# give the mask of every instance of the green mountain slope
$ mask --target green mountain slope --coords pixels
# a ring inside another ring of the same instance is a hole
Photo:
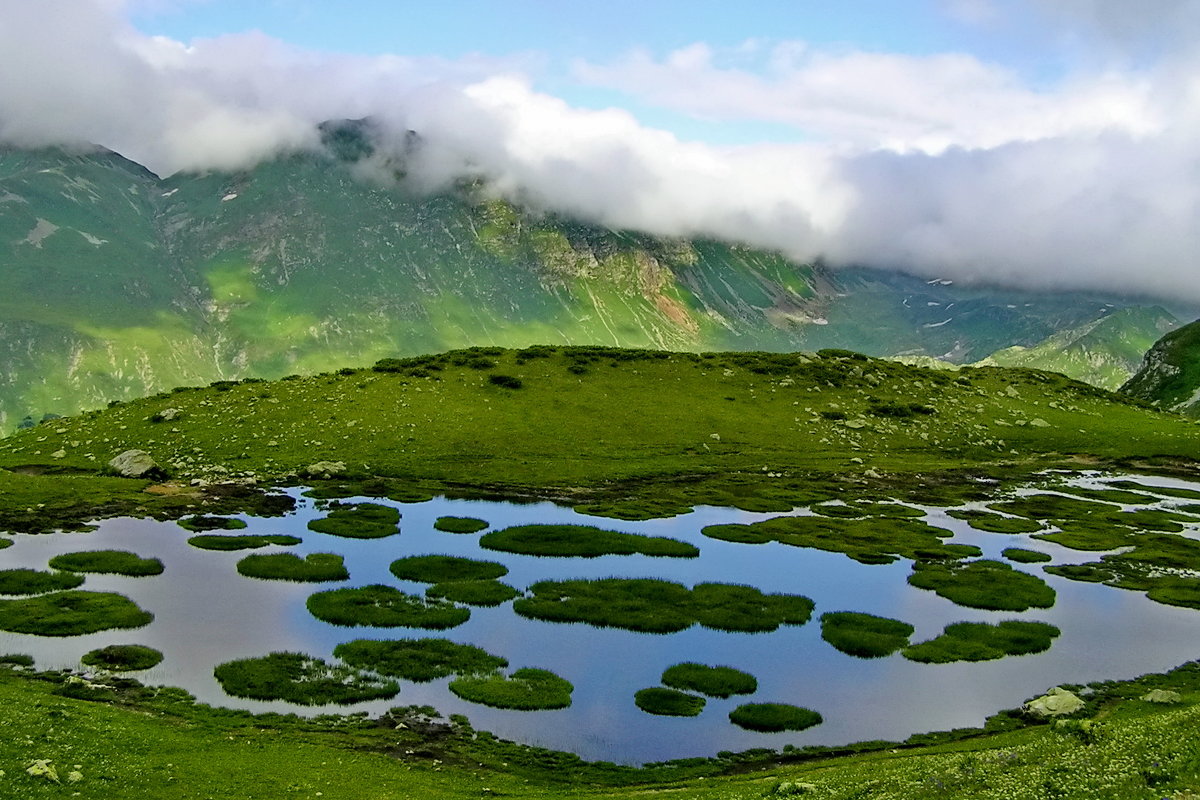
[[[1195,416],[1200,415],[1200,319],[1165,335],[1147,352],[1138,372],[1120,390],[1161,408],[1178,411]]]
[[[240,173],[179,174],[163,180],[113,153],[0,149],[0,256],[6,287],[0,300],[0,431],[51,413],[62,414],[176,387],[251,376],[270,378],[370,363],[378,359],[475,345],[596,344],[682,350],[790,350],[844,347],[882,355],[903,353],[969,361],[1012,344],[1031,345],[1062,329],[1091,321],[1120,299],[1040,294],[961,286],[866,269],[833,272],[820,265],[796,264],[777,254],[721,242],[668,240],[538,214],[489,197],[485,187],[468,183],[433,197],[413,194],[399,162],[389,165],[399,179],[386,185],[363,178],[363,159],[373,151],[370,125],[345,123],[326,127],[326,151],[285,156]]]
[[[1032,347],[1015,346],[998,351],[976,364],[983,367],[988,365],[1032,368],[1063,373],[1075,379],[1114,391],[1128,381],[1139,367],[1145,354],[1156,341],[1179,325],[1179,320],[1159,306],[1121,309],[1078,327],[1058,332]]]

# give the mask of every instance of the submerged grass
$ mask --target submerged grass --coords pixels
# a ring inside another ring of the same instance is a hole
[[[1037,576],[1015,570],[1003,562],[991,560],[981,560],[964,563],[915,563],[907,582],[918,588],[930,590],[961,606],[994,610],[1023,611],[1033,607],[1048,608],[1054,605],[1057,593]]]
[[[679,557],[691,558],[699,556],[699,549],[688,543],[674,539],[617,532],[584,525],[556,524],[536,524],[511,527],[485,534],[480,540],[481,547],[498,551],[545,557],[582,557],[589,558],[607,555],[625,555],[640,554],[650,556]]]
[[[76,588],[84,582],[84,577],[75,574],[59,572],[49,572],[27,568],[0,570],[0,595],[34,595]]]
[[[399,685],[394,681],[384,679],[370,673],[339,665],[332,665],[318,658],[295,652],[273,652],[266,656],[225,662],[214,669],[214,675],[225,691],[234,696],[262,700],[283,700],[302,705],[351,704],[374,699],[387,699],[399,693]]]
[[[81,659],[82,664],[116,672],[145,670],[155,666],[163,661],[163,654],[156,649],[141,645],[130,644],[126,645],[111,645],[87,652]]]
[[[828,612],[820,617],[822,638],[840,652],[860,658],[882,658],[906,647],[915,628],[911,625],[901,621],[857,612]]]
[[[530,711],[559,709],[569,707],[574,686],[570,682],[547,670],[534,668],[522,668],[507,676],[498,673],[485,676],[464,676],[451,681],[449,685],[450,691],[464,700],[498,708]]]
[[[153,615],[143,610],[127,597],[116,593],[69,590],[24,599],[0,600],[0,630],[43,636],[73,636],[120,628],[139,628],[153,621]]]
[[[52,568],[76,572],[114,574],[137,577],[159,575],[165,570],[160,558],[143,558],[132,552],[115,550],[100,550],[98,551],[83,551],[58,555],[51,558],[49,564]]]
[[[753,675],[728,666],[711,666],[693,662],[685,662],[669,666],[663,673],[661,678],[663,685],[675,689],[694,691],[707,696],[724,698],[737,694],[751,694],[757,691],[758,681]]]
[[[652,687],[639,690],[634,695],[635,704],[640,709],[653,715],[690,717],[699,715],[707,703],[704,698],[671,688]]]
[[[502,657],[493,655],[478,647],[438,638],[426,638],[414,640],[381,640],[360,639],[338,645],[333,652],[334,656],[351,666],[376,672],[382,675],[418,682],[427,682],[451,675],[488,674],[508,666],[508,661]]]
[[[246,576],[263,579],[302,582],[319,582],[347,580],[350,574],[343,564],[343,556],[331,553],[312,553],[302,558],[293,553],[278,553],[276,554],[254,554],[246,556],[237,563],[236,568],[239,573]]]
[[[376,584],[362,587],[336,589],[312,594],[307,601],[307,608],[317,619],[340,626],[405,627],[436,629],[447,629],[462,624],[470,617],[470,611],[448,602],[411,595],[389,586]]]
[[[389,568],[393,575],[402,580],[433,584],[466,581],[486,581],[500,578],[508,573],[508,568],[497,562],[478,560],[464,557],[445,555],[420,555],[406,557],[393,561]]]

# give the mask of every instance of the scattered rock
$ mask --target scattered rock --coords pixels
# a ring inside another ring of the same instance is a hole
[[[346,463],[339,461],[319,461],[309,465],[302,470],[303,474],[309,477],[323,478],[327,479],[342,476],[346,470]]]
[[[1182,697],[1178,692],[1162,689],[1155,689],[1140,697],[1142,701],[1161,704],[1177,704],[1182,701]]]
[[[54,764],[48,759],[39,759],[32,761],[26,769],[26,773],[33,777],[42,777],[49,781],[56,783],[61,782]]]
[[[1055,687],[1044,695],[1029,701],[1025,704],[1024,709],[1028,712],[1042,717],[1059,716],[1075,713],[1084,707],[1084,702],[1075,694],[1060,687]]]
[[[157,473],[162,473],[161,469],[149,454],[142,450],[133,449],[122,452],[108,463],[109,468],[122,477],[137,478],[149,477]]]
[[[1029,426],[1041,428],[1050,427],[1050,423],[1045,420],[1041,418],[1035,418],[1028,422]]]
[[[65,457],[66,453],[65,449],[59,449],[51,454],[52,458],[60,459]]]

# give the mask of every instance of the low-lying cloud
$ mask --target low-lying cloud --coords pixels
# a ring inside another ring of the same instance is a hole
[[[609,225],[671,236],[715,236],[781,250],[798,259],[867,264],[925,275],[1039,287],[1104,289],[1200,301],[1200,82],[1187,48],[1163,49],[1153,61],[1126,56],[1039,88],[970,55],[910,56],[880,53],[813,53],[801,43],[749,44],[741,54],[717,53],[702,43],[659,59],[643,52],[606,64],[577,64],[575,76],[701,118],[769,121],[797,127],[799,143],[724,148],[691,142],[643,125],[624,110],[582,110],[533,88],[522,60],[338,56],[307,52],[261,34],[240,34],[187,43],[145,36],[129,26],[115,0],[41,0],[8,8],[0,26],[0,141],[25,146],[92,142],[111,148],[159,172],[245,168],[281,152],[317,146],[316,124],[327,119],[373,117],[398,137],[414,129],[423,139],[411,172],[431,190],[461,175],[484,177],[497,193],[530,205]],[[1112,4],[1103,0],[1073,0],[1077,16],[1099,31]],[[988,0],[974,0],[971,18],[992,20]],[[1189,14],[1187,4],[1158,0],[1167,13]],[[752,69],[737,58],[770,60]]]

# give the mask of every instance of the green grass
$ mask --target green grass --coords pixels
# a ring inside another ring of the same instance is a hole
[[[163,654],[156,649],[141,645],[132,644],[130,645],[111,645],[89,651],[82,656],[81,662],[86,665],[117,672],[146,670],[159,664],[163,659]]]
[[[485,534],[479,540],[482,548],[498,551],[545,557],[579,557],[590,558],[608,555],[641,555],[692,558],[699,556],[699,549],[690,544],[674,539],[616,532],[585,525],[551,524],[536,524],[511,527]]]
[[[264,657],[243,659],[223,663],[214,668],[214,675],[224,691],[233,696],[262,700],[283,700],[302,705],[350,704],[375,699],[387,699],[399,693],[399,686],[396,682],[345,666],[329,664],[321,659],[295,652],[273,652]]]
[[[508,574],[508,568],[499,563],[449,555],[421,555],[406,557],[393,561],[389,568],[392,574],[399,579],[432,584],[467,581],[484,581],[497,579]]]
[[[189,545],[202,549],[218,551],[231,551],[262,548],[270,545],[289,546],[301,543],[301,538],[285,535],[207,535],[203,534],[191,537],[187,540]]]
[[[49,572],[26,568],[0,570],[0,595],[35,595],[76,588],[84,582],[83,576],[60,572]]]
[[[817,712],[793,705],[773,703],[757,703],[740,705],[728,714],[730,721],[742,728],[762,732],[777,732],[789,730],[797,731],[807,729],[823,722],[822,716]]]
[[[1111,503],[1086,500],[1054,494],[1035,494],[1009,500],[1001,501],[989,504],[989,508],[1003,513],[1045,521],[1062,520],[1083,520],[1098,515],[1111,514],[1119,509]]]
[[[1041,551],[1013,547],[1011,548],[1006,548],[1002,551],[1002,555],[1009,560],[1020,563],[1039,563],[1052,561],[1053,557],[1051,555]]]
[[[1093,500],[1124,505],[1143,505],[1155,503],[1159,498],[1143,493],[1120,488],[1084,488],[1064,485],[1055,487],[1056,491],[1066,494]]]
[[[942,634],[935,638],[906,648],[902,651],[905,658],[924,663],[948,663],[960,661],[981,661],[998,659],[1008,655],[1024,655],[1042,652],[1049,649],[1053,641],[1060,633],[1058,628],[1047,623],[1012,620],[995,624],[962,622],[947,625]]]
[[[277,553],[275,554],[252,554],[241,559],[236,566],[238,572],[245,576],[263,579],[302,582],[319,582],[347,580],[350,574],[344,565],[342,556],[331,553],[311,553],[302,558],[293,553]]]
[[[990,560],[980,560],[966,563],[915,563],[907,582],[918,588],[930,590],[958,605],[975,608],[1011,611],[1024,611],[1030,608],[1049,608],[1055,603],[1056,592],[1036,576],[1015,570],[1006,563]]]
[[[0,600],[0,630],[43,636],[73,636],[113,629],[140,628],[153,621],[153,615],[141,609],[125,596],[116,593],[69,590],[24,599]]]
[[[653,715],[689,717],[699,715],[707,703],[704,698],[671,688],[653,687],[639,690],[634,695],[635,704],[640,709]]]
[[[680,631],[697,624],[719,630],[746,632],[765,632],[775,630],[781,625],[801,625],[808,621],[813,607],[812,601],[800,595],[766,594],[752,587],[714,583],[698,584],[690,590],[681,584],[657,579],[610,579],[543,581],[529,587],[530,596],[514,600],[513,609],[519,615],[551,622],[583,622],[599,627],[614,627],[650,633],[668,633]]]
[[[879,658],[887,656],[907,646],[915,627],[901,621],[857,612],[828,612],[820,617],[822,638],[842,653],[861,658]]]
[[[1181,499],[1200,500],[1200,491],[1185,488],[1160,486],[1144,484],[1134,480],[1126,480],[1112,481],[1109,485],[1118,488],[1138,492],[1152,493],[1160,496]]]
[[[245,521],[233,518],[205,515],[195,515],[177,520],[177,524],[186,529],[197,533],[215,530],[233,530],[244,529],[248,526]]]
[[[377,584],[368,586],[330,590],[310,595],[306,604],[308,609],[317,619],[340,626],[405,627],[436,629],[448,629],[461,624],[469,618],[470,611],[448,602],[406,594],[392,587]]]
[[[720,524],[706,526],[700,530],[704,536],[723,541],[748,544],[763,544],[774,541],[773,535],[747,525],[736,524]]]
[[[311,530],[332,535],[350,538],[382,538],[399,533],[400,512],[394,508],[372,503],[344,505],[334,502],[327,517],[310,521],[307,527]]]
[[[388,676],[416,682],[427,682],[452,675],[488,674],[508,666],[508,660],[488,653],[480,648],[443,639],[427,638],[414,640],[377,640],[361,639],[337,645],[332,654],[348,665]]]
[[[521,592],[506,583],[494,580],[471,580],[439,583],[430,586],[426,591],[426,596],[443,599],[467,605],[488,607],[500,605],[519,596]]]
[[[966,521],[970,527],[989,532],[1012,534],[1031,533],[1042,530],[1044,526],[1038,522],[1024,517],[1012,517],[980,510],[964,510],[952,509],[947,511],[948,515],[954,518]]]
[[[547,670],[532,668],[522,668],[505,677],[498,673],[486,676],[466,676],[450,681],[449,690],[464,700],[498,708],[530,711],[559,709],[569,707],[574,686],[570,682]]]
[[[0,654],[0,665],[11,667],[33,668],[35,662],[34,658],[26,654],[13,654]]]
[[[754,675],[726,666],[712,666],[691,662],[683,662],[669,667],[664,671],[661,678],[663,685],[674,689],[694,691],[707,696],[724,698],[737,694],[751,694],[757,691],[758,684]]]
[[[481,519],[466,517],[443,516],[438,518],[434,523],[434,528],[439,531],[463,534],[476,533],[489,527],[489,523]]]
[[[49,564],[52,568],[76,572],[114,574],[137,577],[159,575],[165,570],[162,561],[156,558],[143,558],[132,552],[115,550],[100,550],[98,551],[83,551],[58,555],[51,558]]]
[[[1168,533],[1150,532],[1128,532],[1119,537],[1111,535],[1098,543],[1127,549],[1102,556],[1100,561],[1076,566],[1072,569],[1048,567],[1046,571],[1072,579],[1104,583],[1120,588],[1145,591],[1150,599],[1168,604],[1200,609],[1200,594],[1196,591],[1194,577],[1200,569],[1200,541]]]

